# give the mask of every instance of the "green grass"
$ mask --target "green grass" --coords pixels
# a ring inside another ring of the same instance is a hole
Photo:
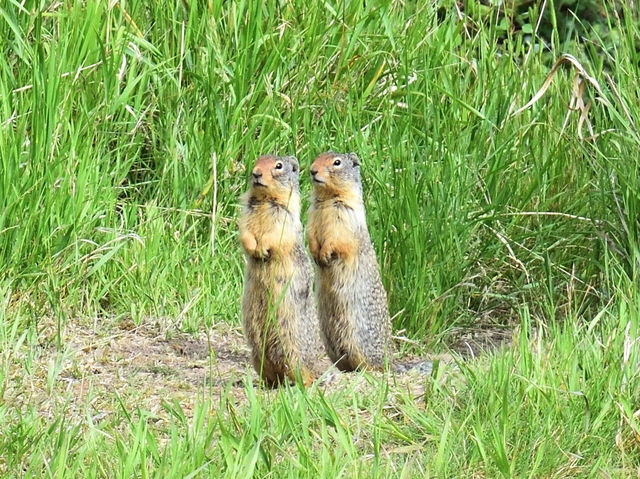
[[[640,469],[639,284],[640,249],[639,76],[637,9],[606,10],[608,35],[551,40],[547,48],[538,48],[507,29],[499,15],[472,1],[458,15],[454,2],[304,2],[300,1],[236,2],[39,2],[8,0],[0,8],[0,476],[44,477],[630,477]],[[514,328],[515,338],[501,350],[464,362],[442,364],[432,376],[419,379],[420,394],[376,376],[353,375],[340,390],[286,388],[273,393],[247,386],[238,405],[231,384],[215,399],[204,384],[191,411],[170,397],[151,412],[127,395],[104,398],[112,407],[106,420],[95,420],[89,397],[82,412],[69,407],[72,392],[62,388],[73,328],[163,322],[165,333],[199,333],[221,322],[238,325],[243,263],[236,236],[239,195],[245,190],[248,166],[262,153],[296,154],[303,166],[303,197],[309,190],[306,171],[315,154],[328,149],[357,152],[362,160],[368,219],[397,331],[404,328],[419,352],[442,351],[466,329]],[[570,52],[601,86],[601,95],[588,83],[582,97],[593,102],[588,115],[597,138],[581,140],[576,111],[567,116],[575,68],[560,68],[544,97],[518,116],[511,113],[532,99],[558,57]],[[30,379],[40,374],[55,406],[51,416],[40,415]],[[210,223],[216,189],[215,224]]]

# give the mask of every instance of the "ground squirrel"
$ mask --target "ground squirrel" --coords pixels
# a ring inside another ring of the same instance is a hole
[[[299,166],[297,159],[293,156],[279,157],[268,155],[259,157],[253,169],[250,187],[242,199],[244,208],[240,220],[240,240],[246,256],[246,263],[242,307],[244,331],[252,351],[252,361],[257,372],[269,386],[275,386],[284,382],[286,378],[294,381],[298,373],[307,386],[322,372],[318,368],[324,351],[320,334],[313,290],[313,266],[304,248],[302,225],[300,219]]]
[[[310,167],[313,184],[312,203],[310,208],[307,233],[310,251],[317,265],[317,285],[318,309],[321,332],[328,356],[340,370],[349,371],[359,368],[382,369],[391,357],[391,323],[388,311],[386,293],[381,281],[375,252],[372,245],[366,223],[358,157],[354,154],[342,154],[327,152],[318,156]]]

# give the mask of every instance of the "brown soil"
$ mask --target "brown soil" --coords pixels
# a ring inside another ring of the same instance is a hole
[[[240,328],[221,323],[196,336],[180,332],[158,321],[152,325],[136,326],[126,321],[118,323],[115,328],[110,320],[103,327],[97,319],[93,325],[70,321],[65,327],[61,351],[55,345],[55,326],[51,325],[40,332],[40,347],[24,347],[16,354],[11,355],[11,374],[2,398],[6,402],[23,410],[34,405],[42,418],[89,416],[94,422],[106,420],[125,405],[128,411],[139,408],[150,413],[160,421],[167,416],[167,404],[178,403],[186,417],[191,417],[195,401],[206,396],[215,402],[224,394],[237,404],[246,403],[248,387],[256,387],[257,377],[250,365],[249,353]],[[506,335],[484,333],[461,339],[454,351],[477,354],[503,343]],[[373,387],[359,375],[341,374],[332,369],[317,384],[328,393],[339,391],[349,383],[357,389]],[[425,373],[413,370],[393,378],[394,384],[404,390],[410,389],[414,397],[420,396],[425,381],[416,380],[416,376]],[[455,367],[452,356],[444,354],[430,357],[451,368]],[[403,358],[397,362],[411,362],[410,358]]]

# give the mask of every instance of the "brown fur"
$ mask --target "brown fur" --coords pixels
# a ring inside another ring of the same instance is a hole
[[[298,164],[294,157],[263,156],[259,158],[252,172],[252,185],[242,199],[244,209],[239,222],[240,230],[239,238],[247,259],[245,270],[245,282],[242,306],[245,335],[252,350],[252,358],[255,369],[269,386],[275,386],[289,380],[296,380],[298,373],[305,385],[311,384],[321,372],[323,353],[312,286],[312,266],[303,246],[302,226],[299,219],[300,207],[298,180]],[[284,166],[280,171],[274,167],[279,163]]]
[[[311,166],[312,177],[314,185],[307,232],[310,251],[318,266],[317,275],[317,289],[320,326],[328,355],[340,370],[349,371],[358,368],[382,369],[390,359],[390,341],[391,325],[386,302],[386,293],[381,282],[375,252],[371,243],[367,227],[360,180],[359,161],[355,155],[329,152],[318,156]]]

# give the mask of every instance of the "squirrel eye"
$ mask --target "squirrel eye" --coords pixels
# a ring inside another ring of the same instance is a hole
[[[339,159],[335,159],[333,163],[334,166],[340,166],[341,164],[341,160]]]
[[[283,163],[281,162],[277,162],[275,166],[275,168],[279,170],[283,168]]]

